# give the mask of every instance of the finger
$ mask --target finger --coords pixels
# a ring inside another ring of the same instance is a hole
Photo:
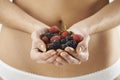
[[[58,57],[57,56],[56,61],[62,64],[63,65],[65,65],[69,63],[63,59],[64,58]]]
[[[46,60],[51,57],[57,53],[55,50],[48,50],[50,51],[45,52],[47,53],[41,54],[40,59],[45,60]]]
[[[89,53],[88,52],[88,46],[84,44],[80,43],[79,43],[76,50],[79,56],[79,59],[83,62],[88,60]]]
[[[62,64],[56,61],[55,60],[53,64],[56,66],[61,66]]]
[[[36,60],[38,60],[40,58],[41,54],[45,54],[41,52],[38,52],[38,49],[32,49],[30,53],[30,55],[31,59]]]
[[[53,63],[56,59],[56,58],[59,56],[55,55],[51,57],[46,60],[47,63]]]
[[[31,51],[31,56],[32,56],[34,60],[46,60],[52,56],[56,54],[57,53],[53,50],[49,50],[48,52],[45,52],[41,53],[43,52],[38,52],[37,49],[35,49]]]
[[[42,51],[46,51],[46,46],[44,42],[40,39],[35,39],[37,40],[32,41],[32,49],[36,49],[37,48],[41,50]]]
[[[60,49],[55,50],[57,51],[57,55],[60,55],[61,51],[62,53],[63,51],[64,50]]]
[[[76,51],[71,47],[66,47],[65,50],[67,52],[73,57],[79,60],[80,60],[78,55]]]
[[[76,54],[75,50],[71,47],[66,47],[65,50],[67,52],[71,55],[74,56]]]
[[[71,56],[66,52],[62,52],[60,55],[70,64],[80,64],[80,61]]]

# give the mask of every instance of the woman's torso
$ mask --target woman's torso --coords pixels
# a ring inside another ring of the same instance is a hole
[[[44,65],[42,64],[38,64],[31,60],[29,54],[31,46],[31,43],[30,34],[29,34],[16,30],[5,27],[4,26],[0,34],[0,58],[8,64],[19,69],[37,74],[56,77],[62,77],[77,76],[96,71],[107,67],[113,64],[120,56],[119,51],[120,53],[119,46],[120,48],[119,43],[120,45],[118,34],[116,30],[116,28],[100,33],[96,34],[92,36],[89,44],[89,48],[90,56],[88,61],[83,63],[79,65],[68,65],[60,67],[57,67],[53,65],[47,65],[49,64]],[[51,1],[45,0],[14,0],[14,3],[17,5],[29,14],[35,18],[51,26],[53,25],[57,25],[61,27],[63,27],[63,25],[65,25],[69,27],[73,24],[92,15],[102,8],[103,7],[108,4],[108,0],[73,0],[75,1],[71,0],[67,1],[68,0],[49,0]]]

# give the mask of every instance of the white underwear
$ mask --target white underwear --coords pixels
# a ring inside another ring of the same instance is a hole
[[[31,73],[27,72],[17,69],[16,69],[12,67],[7,64],[6,64],[2,61],[0,59],[0,76],[5,80],[113,80],[118,76],[120,75],[120,58],[116,63],[109,67],[105,69],[92,73],[77,77],[63,78],[57,78],[49,77],[38,75]]]

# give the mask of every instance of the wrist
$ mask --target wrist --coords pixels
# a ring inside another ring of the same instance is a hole
[[[73,25],[74,27],[77,31],[81,31],[82,30],[84,32],[88,33],[88,35],[93,35],[95,33],[95,29],[96,27],[94,26],[97,26],[92,24],[93,22],[88,19],[81,21]]]
[[[38,24],[33,24],[31,29],[30,27],[30,33],[33,33],[34,31],[41,30],[41,31],[47,29],[49,29],[49,26],[42,23],[36,23]]]
[[[71,26],[73,27],[70,27],[70,31],[71,30],[77,34],[82,34],[86,33],[89,34],[89,27],[85,24],[81,23],[77,23]]]

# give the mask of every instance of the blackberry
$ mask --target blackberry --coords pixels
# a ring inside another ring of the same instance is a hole
[[[55,34],[51,34],[54,36],[60,35],[57,33],[53,33]]]
[[[75,49],[77,45],[77,42],[73,40],[71,40],[67,42],[66,45]]]
[[[53,44],[51,44],[48,46],[48,50],[53,49],[53,47],[54,49]]]
[[[67,42],[68,41],[69,41],[73,39],[72,36],[68,36],[65,38]]]
[[[61,39],[61,44],[65,44],[66,43],[66,39]]]
[[[63,50],[69,45],[63,44],[62,44],[61,47],[62,51]]]
[[[77,47],[77,42],[75,40],[71,40],[72,46],[74,49]]]
[[[55,40],[53,43],[54,45],[59,46],[60,46],[60,40]]]
[[[72,45],[71,41],[68,41],[66,44],[67,46],[72,47]]]
[[[50,39],[53,35],[50,33],[46,33],[45,35],[50,41]]]
[[[55,43],[51,43],[48,48],[48,50],[52,49],[56,50],[60,48],[60,45],[57,44],[57,46]]]

